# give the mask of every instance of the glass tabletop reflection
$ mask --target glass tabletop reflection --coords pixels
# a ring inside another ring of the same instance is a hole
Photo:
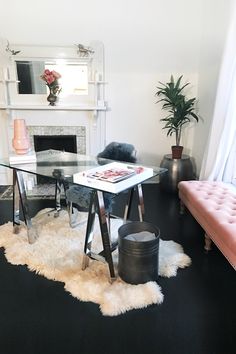
[[[36,153],[36,162],[32,163],[24,163],[10,164],[9,158],[0,159],[0,165],[13,169],[16,169],[21,171],[30,173],[55,179],[59,179],[63,181],[69,182],[73,184],[81,184],[76,177],[82,173],[97,167],[103,166],[116,161],[88,155],[85,155],[50,149],[50,150],[41,151]],[[151,167],[152,172],[149,178],[159,175],[166,171],[166,169],[157,167]],[[132,166],[141,166],[137,163],[123,163]],[[93,186],[94,185],[88,185],[92,188],[100,189]],[[100,188],[102,190],[106,190],[106,188]]]

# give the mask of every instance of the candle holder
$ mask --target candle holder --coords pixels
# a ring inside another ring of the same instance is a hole
[[[25,154],[28,152],[29,152],[30,147],[30,143],[28,134],[25,121],[24,119],[15,119],[14,122],[14,136],[12,140],[12,145],[17,155],[18,154]]]

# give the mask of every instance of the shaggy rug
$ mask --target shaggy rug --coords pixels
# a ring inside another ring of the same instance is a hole
[[[36,185],[30,190],[26,191],[28,200],[29,199],[35,199],[39,200],[44,199],[55,199],[55,184],[51,183],[52,184],[46,183],[44,184],[40,184]],[[13,187],[11,186],[5,186],[5,188],[0,189],[0,200],[12,200],[13,198]],[[64,192],[62,188],[61,198],[64,198]]]
[[[54,218],[52,214],[47,213],[47,209],[44,209],[33,218],[33,223],[38,231],[39,237],[34,244],[29,244],[27,238],[27,233],[24,225],[21,226],[19,234],[13,234],[12,222],[0,226],[0,247],[5,247],[5,256],[10,263],[16,265],[26,265],[32,271],[44,276],[49,279],[63,282],[65,290],[75,297],[82,301],[91,301],[98,304],[103,315],[112,316],[118,315],[132,309],[137,309],[145,307],[152,304],[159,304],[163,302],[163,295],[159,286],[156,282],[149,282],[144,284],[134,285],[127,284],[118,277],[112,284],[109,282],[108,271],[108,266],[101,262],[90,260],[89,266],[85,271],[81,271],[83,245],[86,226],[87,213],[79,213],[80,223],[76,228],[72,229],[69,226],[67,211],[62,210],[59,218]],[[178,268],[183,268],[189,266],[191,262],[190,258],[183,252],[182,246],[172,241],[166,241],[160,240],[159,257],[159,276],[168,277],[176,276]],[[98,222],[96,219],[95,230],[95,235],[93,243],[93,251],[101,250],[101,239],[98,226]],[[118,219],[111,219],[111,226],[112,238],[118,238],[117,228],[123,223]],[[113,252],[114,267],[117,267],[118,251]]]

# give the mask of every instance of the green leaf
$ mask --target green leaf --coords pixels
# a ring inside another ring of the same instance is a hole
[[[154,94],[160,98],[156,103],[162,103],[162,109],[168,111],[169,115],[159,120],[165,123],[163,129],[167,129],[167,136],[174,134],[176,135],[176,142],[179,142],[181,135],[182,127],[190,122],[192,118],[198,122],[199,120],[198,115],[194,111],[194,104],[197,98],[186,98],[183,92],[184,90],[190,83],[188,82],[182,85],[181,86],[182,75],[175,81],[174,77],[172,74],[169,82],[165,83],[159,82],[160,86],[157,87],[158,91]]]

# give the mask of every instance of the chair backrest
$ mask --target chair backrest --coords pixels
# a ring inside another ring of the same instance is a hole
[[[111,142],[105,147],[103,151],[98,154],[97,157],[115,160],[116,161],[121,161],[134,163],[137,161],[136,156],[136,150],[134,146],[132,144],[115,142]]]

